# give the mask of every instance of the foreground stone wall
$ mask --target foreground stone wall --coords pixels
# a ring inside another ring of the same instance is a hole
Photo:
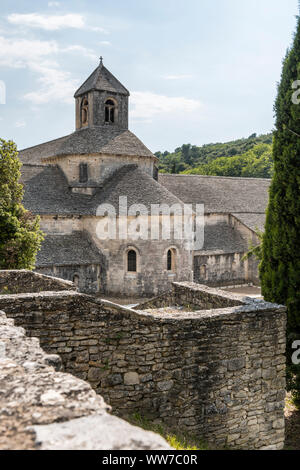
[[[26,270],[0,270],[0,295],[3,294],[31,293],[49,291],[61,291],[74,290],[74,284],[65,280],[39,274]]]
[[[67,450],[154,449],[169,449],[168,445],[160,436],[146,432],[106,413],[109,409],[102,398],[93,391],[89,384],[78,379],[71,375],[55,371],[52,365],[59,369],[61,360],[58,356],[49,356],[40,348],[38,338],[26,338],[24,329],[15,327],[12,320],[7,319],[4,313],[0,311],[0,450],[26,450],[45,449],[56,450],[60,449]]]
[[[170,314],[160,308],[147,305],[152,311],[136,311],[76,293],[69,292],[0,296],[0,306],[17,324],[25,327],[29,335],[39,337],[43,347],[49,354],[58,353],[62,359],[64,370],[90,382],[93,388],[100,393],[121,417],[137,412],[164,423],[171,428],[179,428],[202,437],[214,446],[227,446],[247,449],[282,448],[284,440],[285,352],[286,308],[249,299],[243,300],[217,291],[213,302],[213,290],[191,284],[175,285],[176,292],[169,299],[172,304],[174,297],[184,307],[182,312]],[[187,302],[198,306],[199,310],[183,311]]]
[[[194,283],[178,283],[174,282],[171,291],[139,304],[138,309],[141,310],[158,308],[162,308],[170,306],[179,306],[189,310],[204,310],[239,306],[244,305],[244,303],[240,296],[237,296],[230,293],[227,293],[221,290],[213,289],[204,285],[198,285]]]

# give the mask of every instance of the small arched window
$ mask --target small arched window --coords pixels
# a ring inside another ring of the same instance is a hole
[[[80,287],[79,286],[79,277],[78,275],[74,275],[73,280],[73,282],[76,288]]]
[[[110,99],[106,101],[105,106],[105,122],[110,124],[115,122],[116,112],[116,105],[114,101]]]
[[[80,163],[79,168],[79,182],[82,183],[87,183],[88,179],[88,165],[85,163]]]
[[[128,272],[137,272],[137,255],[135,251],[133,250],[129,250],[127,256],[127,266]]]
[[[170,272],[174,272],[176,269],[176,251],[173,249],[169,249],[167,253],[167,270]]]
[[[207,266],[205,265],[201,265],[200,268],[200,275],[201,279],[206,280],[207,274]]]
[[[81,121],[82,125],[87,125],[88,123],[88,100],[89,99],[85,98],[82,100],[81,109]]]

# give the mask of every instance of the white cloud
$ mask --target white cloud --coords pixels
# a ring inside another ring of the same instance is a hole
[[[60,47],[56,41],[47,41],[16,39],[8,39],[0,36],[0,65],[15,68],[26,68],[37,74],[39,87],[34,91],[26,94],[25,99],[30,101],[32,105],[39,105],[54,101],[69,103],[73,103],[73,96],[74,92],[79,85],[78,81],[72,78],[71,74],[63,69],[56,60],[60,54],[73,53],[79,53],[88,57],[94,60],[98,59],[97,55],[92,51],[76,44],[64,48]]]
[[[78,45],[72,45],[61,49],[61,52],[78,52],[82,55],[91,59],[96,62],[99,58],[97,54],[95,54],[95,52],[82,46]]]
[[[73,103],[73,99],[74,91],[79,87],[79,82],[71,77],[70,73],[54,67],[52,63],[47,63],[45,62],[41,64],[31,64],[31,69],[39,74],[38,82],[41,86],[38,90],[28,93],[23,97],[27,100],[30,101],[32,105],[40,105],[52,102],[63,102],[69,104]]]
[[[0,35],[0,65],[18,68],[26,66],[27,63],[41,60],[42,58],[59,52],[59,47],[55,41],[42,41],[38,40],[16,39],[7,39]]]
[[[164,76],[162,77],[166,80],[177,80],[188,79],[193,78],[193,75],[183,74],[181,75],[170,75]]]
[[[15,127],[19,128],[23,128],[26,127],[26,123],[25,120],[20,120],[15,123]]]
[[[100,44],[106,46],[111,46],[112,45],[111,42],[107,41],[100,41]]]
[[[48,3],[48,7],[58,7],[60,6],[60,2],[55,1],[51,1],[49,2]]]
[[[88,29],[99,32],[106,33],[108,32],[99,26],[95,27],[88,25],[84,16],[79,14],[50,15],[45,15],[36,13],[32,13],[24,14],[13,13],[7,17],[8,22],[15,25],[23,27],[36,28],[42,29],[48,31],[54,31],[67,28],[80,29]]]
[[[172,114],[186,112],[186,111],[193,112],[199,110],[202,106],[201,102],[199,101],[182,97],[170,97],[149,92],[133,92],[131,95],[132,112],[131,113],[132,118],[137,119],[150,119],[155,116],[165,114]]]
[[[15,13],[8,16],[7,18],[10,23],[15,25],[31,27],[32,28],[38,28],[50,31],[58,30],[64,28],[69,28],[84,29],[86,24],[83,16],[79,14],[52,15],[44,15],[36,13],[20,14]]]
[[[36,62],[40,62],[40,60],[50,56],[54,56],[62,53],[77,52],[93,60],[98,60],[98,56],[91,50],[79,45],[72,45],[65,47],[60,47],[58,43],[54,40],[50,41],[31,40],[23,39],[8,39],[0,35],[0,65],[12,67],[16,68],[25,67],[30,63]]]

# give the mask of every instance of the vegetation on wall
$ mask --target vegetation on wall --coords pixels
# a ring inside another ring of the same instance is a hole
[[[294,351],[292,346],[296,340],[300,341],[300,184],[300,106],[293,98],[295,91],[293,84],[300,76],[300,18],[298,18],[298,25],[293,46],[288,52],[284,60],[281,80],[275,105],[276,119],[276,129],[274,135],[273,155],[274,165],[274,174],[271,186],[265,233],[263,238],[261,270],[262,292],[266,300],[287,305],[288,309],[288,381],[295,400],[300,404],[300,365],[293,364],[292,357]]]
[[[255,133],[248,138],[226,143],[210,144],[199,147],[188,144],[176,149],[174,153],[164,152],[165,153],[157,152],[156,155],[160,160],[159,168],[161,173],[176,173],[209,175],[222,176],[249,177],[255,177],[270,178],[273,173],[272,148],[272,134],[258,136]]]
[[[16,145],[11,141],[0,140],[0,269],[33,269],[35,263],[36,255],[40,247],[43,237],[39,224],[39,218],[33,216],[30,212],[26,211],[22,204],[23,194],[23,187],[19,183],[21,163],[18,157]]]

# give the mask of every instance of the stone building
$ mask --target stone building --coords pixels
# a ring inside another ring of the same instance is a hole
[[[128,128],[128,110],[129,92],[107,69],[101,60],[100,64],[75,94],[76,110],[76,131],[67,136],[20,151],[20,157],[23,163],[22,179],[25,189],[24,204],[27,209],[41,216],[41,225],[46,237],[37,259],[37,272],[58,276],[77,283],[82,291],[117,295],[144,296],[154,295],[168,290],[174,281],[194,281],[212,285],[233,284],[256,281],[257,277],[257,264],[253,261],[241,261],[251,242],[257,241],[255,230],[263,227],[269,180],[168,175],[158,175],[158,159]],[[191,248],[186,237],[177,237],[174,229],[178,207],[182,211],[185,204],[205,204],[205,245],[196,250]],[[108,220],[107,216],[111,207],[115,209],[117,237],[99,237],[99,224],[104,227]],[[153,205],[171,208],[171,228],[169,238],[163,235],[162,226],[166,218],[170,219],[164,212],[152,213]],[[120,236],[122,223],[134,228],[129,237]],[[120,198],[131,208],[128,213],[124,213]],[[159,226],[158,234],[153,238],[152,224]],[[142,223],[146,230],[142,236],[138,236]],[[99,212],[99,207],[108,209]]]

